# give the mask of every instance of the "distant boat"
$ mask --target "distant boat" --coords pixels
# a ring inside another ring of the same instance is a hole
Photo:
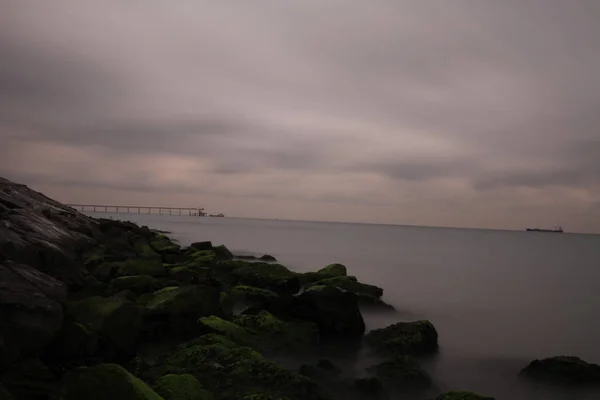
[[[224,217],[224,214],[220,213],[218,214],[211,214],[208,216],[213,217]]]
[[[526,231],[541,232],[564,233],[562,226],[558,225],[560,226],[557,226],[553,229],[546,229],[530,228],[526,228]]]

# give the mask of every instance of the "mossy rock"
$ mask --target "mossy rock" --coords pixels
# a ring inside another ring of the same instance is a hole
[[[10,369],[3,371],[2,378],[2,383],[14,399],[53,399],[58,395],[59,389],[59,384],[54,373],[42,362],[38,359],[25,359],[11,365]]]
[[[229,302],[232,312],[238,310],[247,310],[247,308],[273,310],[278,309],[281,304],[281,300],[280,296],[271,290],[258,288],[253,286],[242,285],[238,285],[229,290],[228,294],[230,298]]]
[[[160,281],[157,279],[149,275],[135,275],[133,276],[124,276],[113,279],[108,283],[114,294],[115,293],[125,290],[130,290],[137,294],[150,293],[160,289]]]
[[[366,369],[379,378],[386,385],[392,386],[403,389],[425,389],[431,387],[432,381],[430,377],[413,359],[408,356],[400,356]]]
[[[199,328],[197,322],[199,318],[210,315],[221,315],[222,311],[220,303],[220,293],[217,288],[201,285],[195,286],[171,286],[142,297],[138,301],[143,305],[146,312],[144,323],[144,335],[159,337],[171,333],[184,334],[192,336],[198,333]]]
[[[368,344],[377,351],[383,354],[392,355],[421,355],[430,354],[436,352],[438,348],[438,334],[434,326],[428,321],[423,320],[411,322],[402,322],[394,324],[382,329],[371,330],[366,336],[365,339]]]
[[[347,274],[347,268],[343,264],[335,263],[336,264],[331,264],[317,271],[317,273],[322,275],[324,276],[333,277],[346,276]]]
[[[383,289],[379,287],[373,285],[361,283],[357,281],[355,277],[343,276],[334,277],[323,279],[316,282],[312,285],[321,286],[321,285],[326,286],[337,287],[356,294],[364,294],[379,298],[383,295]]]
[[[381,311],[394,311],[395,309],[393,306],[376,297],[369,294],[361,293],[357,293],[359,304],[362,309],[368,310]]]
[[[220,245],[220,246],[213,247],[213,249],[211,249],[215,252],[217,259],[217,260],[221,261],[225,260],[232,260],[234,257],[233,253],[225,246],[224,245]]]
[[[52,345],[50,350],[55,358],[68,359],[82,359],[93,356],[98,347],[99,338],[97,333],[80,323],[74,322],[66,322],[63,328],[55,341]]]
[[[589,363],[577,357],[567,356],[557,356],[533,361],[520,372],[521,376],[535,380],[564,385],[600,385],[600,365]]]
[[[482,396],[471,392],[463,391],[451,391],[438,395],[435,400],[496,400],[492,397]]]
[[[239,267],[232,270],[229,277],[232,284],[252,286],[270,290],[280,295],[291,295],[297,293],[300,288],[300,282],[297,274],[291,271],[282,265],[278,264],[258,263],[251,263],[245,262]]]
[[[265,351],[276,352],[284,351],[291,352],[300,352],[305,350],[311,346],[317,345],[319,341],[319,332],[316,323],[297,321],[285,321],[278,318],[272,314],[264,310],[255,315],[241,315],[234,317],[235,323],[255,333],[258,338],[260,348]]]
[[[118,270],[124,265],[123,262],[104,262],[91,270],[91,275],[96,279],[101,282],[107,282],[115,277]]]
[[[105,297],[94,296],[79,301],[70,303],[67,308],[67,315],[68,319],[80,324],[92,332],[96,332],[108,339],[121,351],[128,353],[131,351],[138,338],[142,322],[143,314],[142,309],[129,301],[119,296]]]
[[[150,245],[154,251],[160,254],[168,254],[179,253],[181,249],[179,245],[173,242],[166,236],[159,234],[153,237],[150,241]]]
[[[189,267],[181,266],[170,268],[168,270],[168,276],[173,279],[179,282],[184,283],[191,283],[198,279],[199,273],[198,271],[190,269]]]
[[[117,364],[101,364],[96,366],[87,368],[80,368],[66,375],[64,379],[64,391],[63,400],[104,400],[108,399],[121,400],[164,400],[145,383]]]
[[[190,252],[201,250],[212,250],[213,246],[211,241],[204,241],[202,242],[195,242],[191,244],[187,250],[188,251],[192,251]]]
[[[146,259],[161,260],[161,256],[153,249],[145,238],[141,237],[134,241],[133,247],[136,253],[139,258]]]
[[[316,380],[330,380],[340,375],[342,371],[340,367],[334,364],[328,359],[321,359],[314,365],[302,365],[298,371],[303,375],[309,377]]]
[[[163,277],[167,275],[167,272],[160,260],[153,259],[155,260],[132,259],[125,262],[122,265],[117,271],[116,276],[124,276],[147,275],[154,277]]]
[[[1,384],[0,385],[0,400],[14,400],[14,399],[6,388]]]
[[[322,286],[314,286],[300,294],[293,297],[293,301],[285,311],[284,315],[288,315],[292,318],[313,322],[318,326],[320,338],[337,339],[354,339],[362,337],[365,331],[365,323],[359,308],[357,296],[354,293],[348,292],[336,287]]]
[[[306,377],[288,370],[264,358],[261,354],[250,348],[241,346],[232,341],[217,335],[206,335],[206,337],[199,338],[191,344],[176,351],[166,358],[162,364],[162,369],[165,373],[184,374],[191,374],[197,378],[201,384],[219,400],[239,400],[247,396],[259,394],[277,398],[286,397],[292,400],[319,400],[323,399],[319,389],[313,381]]]
[[[233,322],[225,320],[219,317],[213,315],[200,318],[198,322],[202,327],[205,332],[216,333],[224,336],[238,344],[254,348],[258,347],[258,338],[253,332]]]
[[[189,374],[169,374],[160,378],[156,383],[154,387],[155,391],[166,400],[214,400],[214,396],[204,388],[196,378]]]

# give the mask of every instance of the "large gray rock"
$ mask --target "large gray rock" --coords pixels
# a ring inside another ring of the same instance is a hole
[[[2,261],[0,265],[0,366],[13,362],[22,355],[34,354],[48,345],[61,328],[63,320],[63,304],[66,300],[67,292],[66,286],[61,282],[29,266],[8,261]]]
[[[94,238],[100,234],[95,220],[79,212],[25,186],[0,177],[0,261],[9,260],[28,265],[69,285],[81,282],[82,276],[81,266],[76,255],[94,242]]]

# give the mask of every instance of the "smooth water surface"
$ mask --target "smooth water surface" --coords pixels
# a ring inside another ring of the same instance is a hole
[[[600,399],[600,392],[566,392],[553,388],[532,386],[517,379],[518,371],[533,359],[557,355],[572,355],[600,364],[600,236],[590,235],[358,224],[268,220],[90,213],[94,216],[128,219],[143,225],[172,232],[171,236],[185,246],[195,241],[210,240],[216,244],[224,244],[237,254],[272,254],[283,264],[297,271],[315,270],[331,263],[341,262],[361,281],[384,287],[384,300],[398,308],[398,314],[364,315],[369,329],[382,327],[400,320],[430,319],[440,334],[440,354],[423,365],[432,375],[438,387],[435,391],[454,390],[470,390],[501,399]]]

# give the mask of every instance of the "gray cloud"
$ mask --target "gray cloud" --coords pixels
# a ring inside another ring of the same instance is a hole
[[[239,4],[186,3],[177,7],[159,1],[98,3],[62,0],[46,5],[6,2],[0,25],[0,171],[34,183],[49,182],[71,188],[86,186],[124,191],[230,196],[271,196],[346,204],[350,207],[397,204],[411,194],[404,207],[417,215],[423,209],[423,223],[461,224],[458,210],[483,208],[482,223],[496,210],[498,221],[516,221],[537,206],[535,198],[518,191],[525,188],[564,196],[560,207],[586,209],[593,215],[598,200],[600,136],[600,44],[595,38],[600,36],[598,1],[527,0],[442,2],[417,0],[358,2],[341,0]],[[586,231],[600,228],[583,216],[579,226]],[[365,219],[381,220],[384,215],[365,208]],[[500,198],[514,201],[509,215],[501,202]],[[349,220],[357,210],[348,208]],[[469,225],[479,217],[469,215]]]

